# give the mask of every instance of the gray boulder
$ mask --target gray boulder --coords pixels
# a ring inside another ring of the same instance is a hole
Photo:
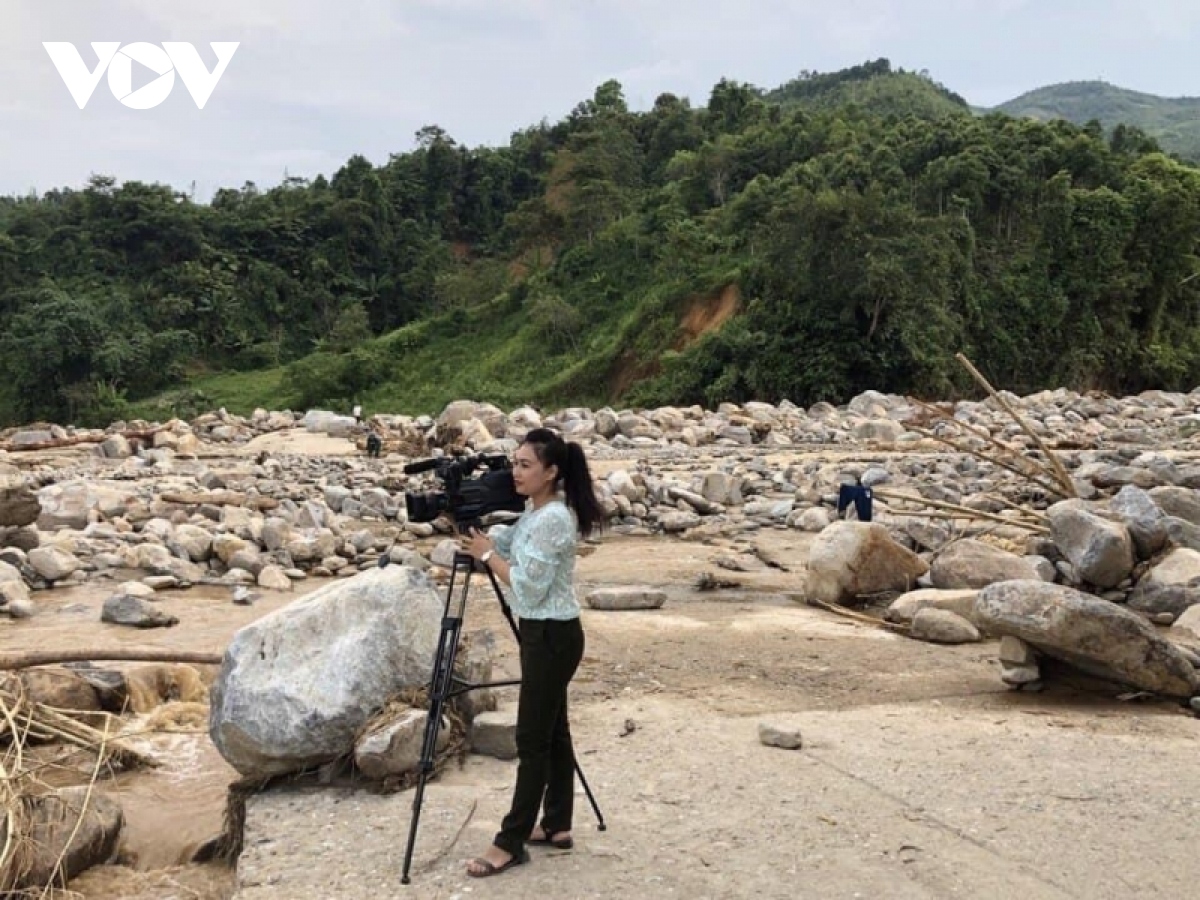
[[[334,555],[337,548],[337,538],[329,529],[319,529],[292,533],[285,545],[285,549],[294,562],[298,563],[303,562],[315,563],[326,557]]]
[[[869,420],[856,423],[852,428],[852,432],[855,439],[863,442],[888,444],[896,442],[904,432],[904,428],[899,422],[884,420]]]
[[[100,791],[92,792],[85,786],[63,788],[32,800],[29,812],[31,820],[27,842],[31,854],[19,871],[16,883],[8,886],[19,893],[23,888],[39,889],[60,878],[68,880],[93,866],[108,862],[116,853],[124,823],[124,815],[120,805]],[[30,895],[42,891],[31,890]]]
[[[420,762],[429,715],[426,710],[410,708],[371,725],[355,744],[354,753],[356,765],[365,776],[372,779],[381,779],[406,772],[416,768]],[[437,736],[436,752],[440,752],[449,743],[450,725],[444,718]]]
[[[516,733],[517,711],[515,707],[506,707],[498,710],[486,712],[476,716],[472,724],[470,735],[471,752],[504,760],[517,758]]]
[[[1148,494],[1166,515],[1183,519],[1195,525],[1200,525],[1200,495],[1197,491],[1190,488],[1175,486],[1164,486],[1153,488]]]
[[[1132,485],[1126,485],[1110,501],[1110,510],[1127,527],[1134,542],[1139,559],[1149,559],[1165,545],[1167,538],[1164,513],[1146,491]]]
[[[1088,510],[1083,500],[1069,500],[1053,504],[1047,513],[1051,529],[1051,536],[1060,552],[1071,564],[1080,578],[1102,589],[1114,587],[1131,574],[1135,562],[1133,541],[1127,528],[1122,524],[1105,519]]]
[[[916,639],[935,643],[958,644],[976,642],[981,639],[978,629],[966,619],[948,610],[926,607],[918,612],[912,620],[910,635]]]
[[[649,587],[628,586],[593,589],[585,597],[585,603],[589,608],[601,610],[636,610],[657,609],[662,607],[666,599],[665,591]]]
[[[1200,551],[1186,548],[1175,548],[1142,577],[1128,599],[1128,607],[1153,616],[1169,614],[1172,620],[1200,601]]]
[[[440,633],[442,605],[432,581],[419,570],[403,566],[372,569],[328,585],[242,628],[230,642],[211,694],[210,736],[226,760],[243,775],[265,777],[294,771],[320,764],[352,751],[360,728],[398,691],[427,683]]]
[[[306,430],[311,433],[324,433],[336,437],[350,437],[358,423],[352,416],[340,415],[330,411],[320,410],[308,410],[303,419],[303,424]]]
[[[128,440],[122,435],[118,434],[114,434],[105,439],[99,446],[100,455],[106,458],[113,459],[124,459],[132,455],[131,446]]]
[[[992,583],[1008,580],[1030,579],[1039,577],[1035,562],[984,542],[973,539],[964,539],[953,543],[937,556],[931,567],[930,578],[935,588],[948,589],[978,589]]]
[[[112,624],[141,628],[173,627],[179,623],[178,618],[155,608],[142,598],[126,593],[118,593],[107,598],[102,607],[101,621]]]
[[[80,568],[82,564],[73,554],[59,547],[53,546],[43,546],[29,552],[28,557],[29,564],[41,577],[53,582],[65,578]]]
[[[1184,519],[1173,516],[1167,516],[1164,521],[1164,528],[1169,542],[1176,548],[1186,548],[1200,551],[1200,527]]]
[[[38,497],[27,484],[22,483],[0,487],[0,528],[22,527],[36,522],[41,512],[41,507]]]
[[[30,447],[49,442],[54,440],[55,436],[50,430],[42,429],[31,429],[19,431],[10,438],[12,445],[17,448],[26,447]]]
[[[1176,619],[1170,630],[1171,636],[1180,640],[1194,642],[1200,641],[1200,605],[1195,605],[1190,607]]]
[[[949,611],[969,621],[974,621],[974,608],[977,591],[973,589],[945,590],[934,588],[923,588],[903,594],[895,599],[884,613],[885,620],[896,623],[909,624],[919,612],[927,608]]]
[[[212,554],[213,536],[209,531],[199,526],[185,523],[174,529],[174,540],[187,554],[190,561],[195,562],[206,562]]]
[[[743,479],[727,473],[716,471],[704,473],[701,483],[700,492],[704,498],[714,503],[724,505],[740,505],[743,501],[742,491]],[[636,496],[629,499],[638,499]]]
[[[125,513],[129,500],[129,492],[124,489],[78,480],[47,485],[37,492],[41,511],[37,521],[37,528],[42,531],[53,531],[61,529],[82,530],[88,525],[90,511],[95,510],[107,519]]]
[[[990,633],[1018,637],[1042,653],[1065,661],[1087,672],[1148,691],[1175,697],[1188,697],[1200,690],[1200,678],[1183,654],[1137,614],[1109,601],[1063,586],[1037,581],[1010,581],[991,585],[981,590],[975,601],[977,621]]]

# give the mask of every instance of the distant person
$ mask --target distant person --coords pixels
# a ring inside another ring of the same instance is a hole
[[[366,441],[366,450],[369,458],[379,458],[382,450],[382,439],[376,427],[372,425],[372,429],[368,435]]]
[[[836,511],[839,518],[849,518],[849,508],[853,507],[857,520],[863,522],[872,522],[873,493],[871,487],[862,485],[860,477],[855,476],[852,483],[843,483],[839,488]]]

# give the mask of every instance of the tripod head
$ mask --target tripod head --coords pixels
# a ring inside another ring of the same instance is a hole
[[[485,566],[466,553],[456,548],[453,565],[455,569],[465,568],[474,573],[485,573],[489,571]],[[455,534],[468,537],[473,529],[483,530],[482,518],[477,517],[454,521]],[[377,565],[379,569],[386,568],[391,562],[391,548],[380,556]]]

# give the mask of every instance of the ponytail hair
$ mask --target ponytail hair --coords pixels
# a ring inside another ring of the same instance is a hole
[[[566,497],[567,506],[575,512],[580,535],[586,537],[595,529],[603,529],[603,511],[596,497],[585,453],[581,445],[575,442],[568,442],[550,429],[538,428],[529,431],[522,443],[532,446],[540,462],[546,467],[553,466],[557,467],[556,485],[561,485]]]

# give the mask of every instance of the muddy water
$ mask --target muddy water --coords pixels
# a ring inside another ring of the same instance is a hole
[[[207,705],[172,701],[145,715],[127,715],[122,722],[123,740],[160,761],[157,769],[125,773],[97,785],[122,805],[126,821],[120,852],[120,866],[99,867],[72,882],[71,888],[90,900],[183,897],[216,900],[231,895],[233,874],[219,865],[185,865],[203,843],[221,832],[228,785],[239,776],[222,758],[207,736]],[[302,581],[293,593],[259,592],[260,599],[250,608],[232,604],[232,588],[204,586],[158,593],[157,605],[181,621],[174,628],[143,630],[100,623],[100,608],[120,580],[120,575],[113,580],[80,587],[33,593],[39,614],[25,621],[0,620],[0,653],[22,650],[146,648],[222,652],[232,635],[244,625],[318,587],[327,580]],[[128,669],[144,664],[131,662],[98,662],[99,666]],[[216,666],[200,667],[206,682],[216,675]],[[53,780],[61,784],[73,779],[61,770]],[[79,781],[86,781],[86,760],[80,760]]]

